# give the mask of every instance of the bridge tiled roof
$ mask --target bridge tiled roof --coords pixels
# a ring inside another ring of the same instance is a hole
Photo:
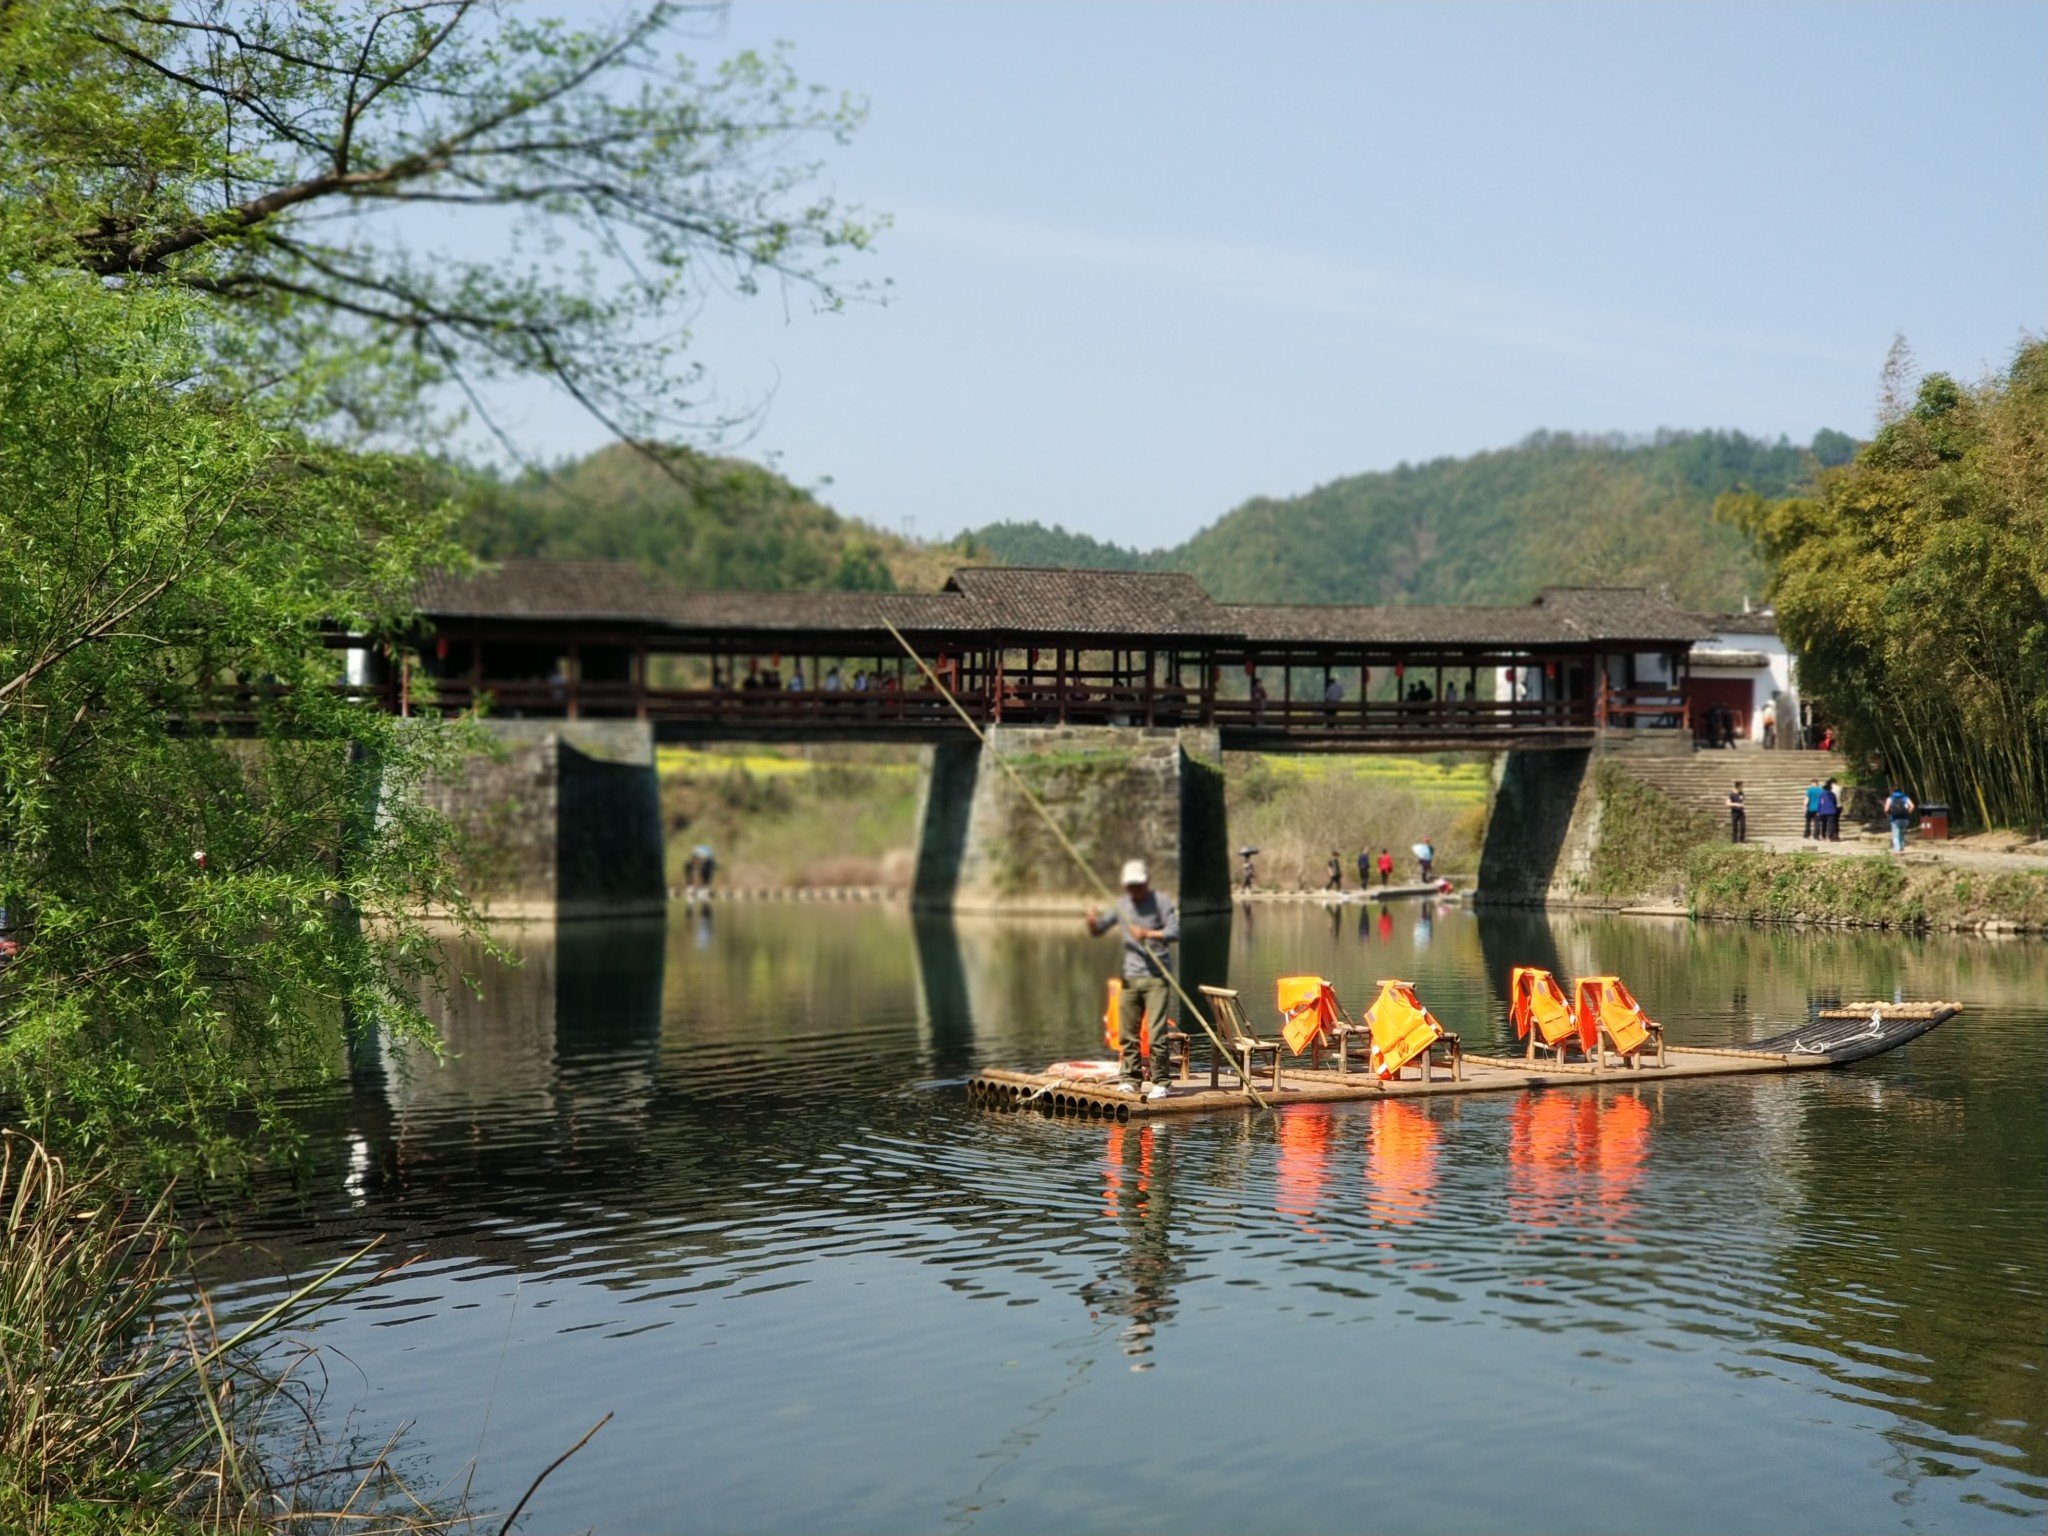
[[[1715,632],[1695,616],[1683,612],[1667,599],[1640,588],[1554,587],[1544,588],[1533,606],[1556,616],[1568,628],[1588,642],[1662,644],[1713,639]]]
[[[1229,615],[1191,575],[1168,572],[1134,572],[1004,567],[976,567],[957,570],[945,588],[966,597],[978,626],[1005,632],[1081,636],[1235,637],[1239,632]]]
[[[422,612],[436,618],[660,621],[674,593],[648,579],[637,566],[625,562],[512,559],[472,574],[434,573],[417,587],[414,599]]]
[[[1252,643],[1320,645],[1396,646],[1477,644],[1510,647],[1579,643],[1579,637],[1567,633],[1555,618],[1528,607],[1344,606],[1276,605],[1233,605],[1228,609],[1239,633]]]
[[[1715,638],[1709,623],[1642,589],[1551,587],[1530,604],[1479,607],[1220,604],[1186,574],[983,567],[959,569],[939,593],[682,591],[651,580],[632,564],[613,562],[509,560],[475,575],[430,577],[417,592],[418,607],[429,618],[633,623],[673,634],[740,638],[884,634],[884,619],[906,632],[929,637],[1045,637],[1076,641],[1172,640],[1190,642],[1359,647],[1532,648],[1628,644],[1648,649],[1675,648]]]

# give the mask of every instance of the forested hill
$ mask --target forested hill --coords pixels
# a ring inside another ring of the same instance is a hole
[[[1745,487],[1767,497],[1786,495],[1809,478],[1816,462],[1845,463],[1857,444],[1845,434],[1824,430],[1810,447],[1766,443],[1735,432],[1663,433],[1648,442],[1539,433],[1511,448],[1348,477],[1290,498],[1257,498],[1235,509],[1177,548],[1142,553],[1033,523],[991,524],[971,537],[1002,563],[1186,570],[1224,600],[1397,603],[1515,602],[1529,599],[1545,583],[1668,586],[1678,602],[1700,610],[1731,608],[1761,592],[1764,577],[1744,535],[1711,516],[1717,495]]]
[[[483,558],[628,559],[679,586],[776,590],[933,588],[978,548],[965,543],[935,548],[915,544],[840,515],[772,470],[740,459],[710,456],[683,448],[664,449],[661,465],[629,445],[615,444],[550,472],[507,479],[480,472],[464,472],[456,493],[468,510],[461,532],[466,545]]]

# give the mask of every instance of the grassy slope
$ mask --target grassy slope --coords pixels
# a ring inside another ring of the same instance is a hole
[[[1682,900],[1695,916],[1756,922],[1837,924],[1889,928],[1975,928],[1991,925],[2048,931],[2048,867],[1992,871],[1898,861],[1883,852],[1856,858],[1780,852],[1726,843],[1718,819],[1682,807],[1609,761],[1597,765],[1601,839],[1581,894],[1596,901],[1625,903],[1645,898]]]
[[[697,843],[711,845],[719,861],[718,885],[752,888],[908,885],[915,842],[919,772],[915,748],[822,748],[717,751],[662,748],[659,761],[671,883],[680,885],[683,862]],[[1355,856],[1361,848],[1393,850],[1402,880],[1415,873],[1408,845],[1426,836],[1437,844],[1439,870],[1466,873],[1476,868],[1487,794],[1487,767],[1478,761],[1381,757],[1326,759],[1231,754],[1226,766],[1232,844],[1258,845],[1261,885],[1281,889],[1320,888],[1330,847],[1343,850],[1347,888],[1355,885]]]
[[[1811,458],[1805,449],[1762,443],[1738,433],[1667,434],[1638,445],[1541,433],[1512,448],[1340,479],[1293,498],[1254,498],[1175,549],[1141,553],[1033,524],[996,524],[973,534],[998,559],[1018,563],[1187,570],[1225,600],[1455,603],[1524,601],[1545,583],[1669,585],[1678,601],[1700,608],[1731,607],[1762,589],[1763,574],[1741,534],[1712,520],[1713,500],[1723,491],[1746,485],[1766,495],[1784,494],[1810,474]],[[1826,434],[1823,451],[1836,458],[1839,434]]]
[[[717,885],[753,888],[816,886],[907,886],[912,869],[919,774],[916,748],[818,748],[812,750],[707,752],[662,747],[659,765],[671,884],[681,884],[684,860],[698,843],[712,847],[718,860]]]

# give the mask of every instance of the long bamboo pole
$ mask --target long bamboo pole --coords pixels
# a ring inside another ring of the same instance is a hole
[[[985,732],[893,623],[884,616],[883,625],[969,730],[983,749],[1006,774],[1100,896],[1113,905],[1116,895],[1074,844],[1066,832],[1018,770],[994,748]],[[1242,1089],[1262,1110],[1271,1107],[1252,1084],[1248,1062],[1241,1063],[1225,1046],[1172,967],[1161,967],[1164,977],[1222,1057],[1231,1060]]]

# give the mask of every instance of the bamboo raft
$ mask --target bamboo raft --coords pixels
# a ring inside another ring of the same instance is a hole
[[[1864,1003],[1817,1011],[1806,1026],[1736,1048],[1666,1047],[1658,1060],[1622,1065],[1458,1053],[1449,1066],[1423,1066],[1423,1077],[1382,1079],[1368,1070],[1279,1066],[1254,1076],[1258,1094],[1274,1107],[1429,1096],[1810,1071],[1846,1065],[1886,1052],[1926,1033],[1962,1011],[1960,1003]],[[1024,1108],[1121,1122],[1172,1115],[1253,1108],[1231,1064],[1211,1072],[1211,1084],[1191,1081],[1186,1064],[1164,1098],[1148,1099],[1123,1095],[1114,1082],[1063,1072],[989,1067],[977,1072],[967,1084],[970,1101],[1002,1109]]]

